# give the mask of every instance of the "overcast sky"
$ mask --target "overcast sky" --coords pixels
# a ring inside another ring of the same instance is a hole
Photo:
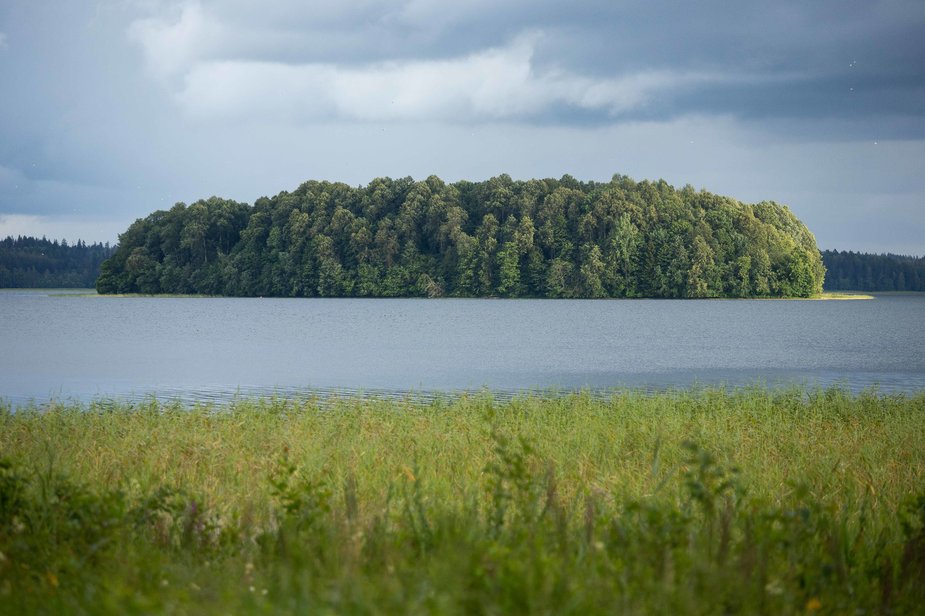
[[[771,199],[788,205],[814,232],[821,248],[925,254],[925,1],[626,2],[617,0],[410,0],[179,0],[55,0],[1,0],[0,5],[0,233],[112,242],[134,219],[175,204],[215,195],[250,202],[317,178],[363,185],[378,176],[482,180],[505,172],[517,179],[571,175],[581,179],[608,180],[614,173],[691,185],[751,202]]]

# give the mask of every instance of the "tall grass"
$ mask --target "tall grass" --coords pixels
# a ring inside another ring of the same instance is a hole
[[[152,400],[143,404],[96,403],[0,411],[0,607],[0,612],[266,612],[622,613],[915,613],[925,597],[925,395],[888,396],[870,392],[856,396],[838,389],[784,391],[758,389],[704,390],[647,395],[624,391],[604,400],[584,394],[497,402],[487,395],[432,402],[347,399],[332,402],[250,401],[190,410]]]

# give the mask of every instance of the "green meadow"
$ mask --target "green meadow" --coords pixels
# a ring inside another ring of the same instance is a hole
[[[584,394],[499,401],[486,394],[432,401],[348,398],[322,401],[254,400],[190,409],[166,402],[57,404],[0,412],[0,613],[313,614],[317,613],[474,614],[532,613],[713,614],[912,614],[925,606],[925,393],[893,396],[872,391],[744,388],[656,393],[620,392],[606,398]]]

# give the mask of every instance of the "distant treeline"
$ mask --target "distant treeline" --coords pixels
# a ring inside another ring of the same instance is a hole
[[[295,191],[260,199],[252,206],[214,197],[152,214],[135,222],[121,237],[117,251],[104,265],[96,288],[102,293],[196,293],[242,296],[384,296],[623,297],[695,297],[807,296],[821,291],[824,271],[814,237],[787,208],[768,201],[752,205],[687,186],[678,190],[663,181],[641,183],[617,174],[610,182],[581,182],[573,178],[515,181],[505,174],[486,181],[448,184],[433,176],[423,180],[379,178],[364,187],[308,180]]]
[[[822,252],[823,261],[827,271],[824,285],[826,290],[888,291],[925,291],[925,257],[915,257],[890,254],[872,254],[831,251]]]
[[[64,239],[60,242],[41,238],[19,236],[15,239],[9,236],[0,241],[0,288],[32,288],[45,287],[90,288],[94,287],[100,272],[101,263],[115,252],[108,244],[96,244],[89,245],[79,240],[71,246]]]

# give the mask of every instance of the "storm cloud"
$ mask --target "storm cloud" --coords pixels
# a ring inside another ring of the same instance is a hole
[[[822,248],[924,253],[925,216],[925,6],[921,2],[705,3],[519,0],[454,3],[432,0],[246,1],[64,0],[53,11],[29,0],[10,0],[0,7],[0,233],[22,233],[110,241],[135,218],[171,204],[216,194],[244,201],[294,187],[309,177],[360,184],[382,175],[480,179],[506,172],[518,178],[570,175],[603,181],[616,173],[702,187],[749,201],[772,199],[786,203],[813,229]]]

